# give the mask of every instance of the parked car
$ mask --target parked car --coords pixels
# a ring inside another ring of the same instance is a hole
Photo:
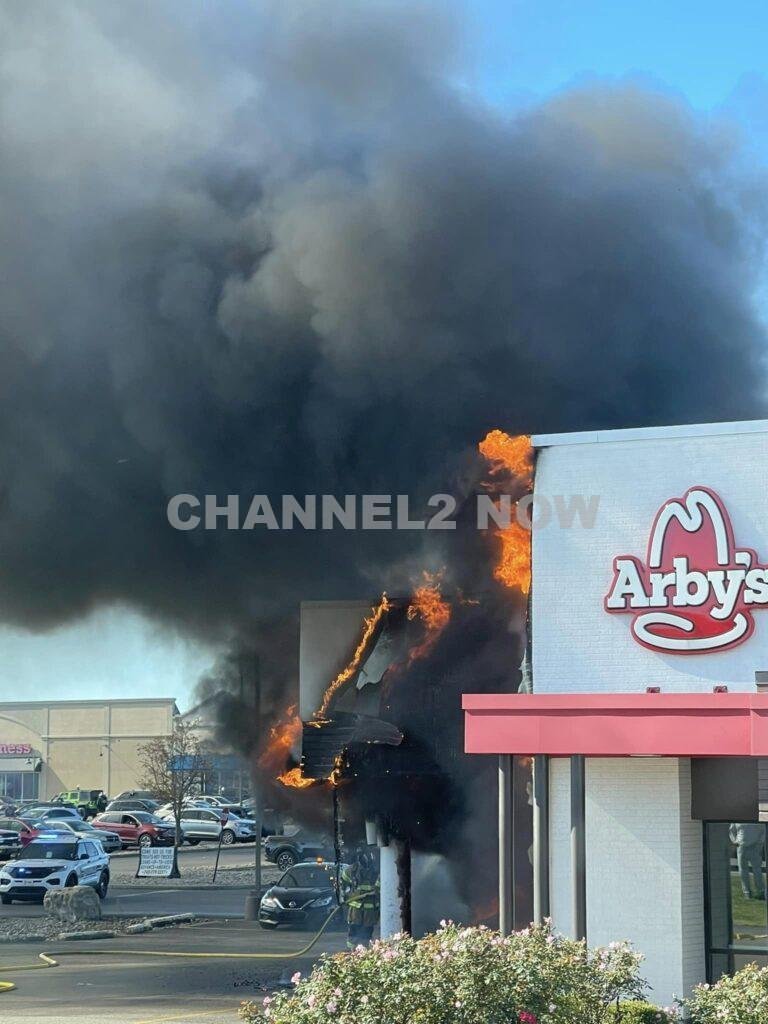
[[[70,832],[78,837],[86,839],[94,839],[100,842],[107,854],[122,850],[122,844],[121,836],[115,831],[110,831],[105,828],[95,828],[90,822],[82,821],[78,822],[68,819],[63,819],[57,823],[57,827]]]
[[[256,837],[251,823],[245,820],[218,810],[198,807],[185,807],[180,824],[186,841],[194,846],[205,840],[221,841],[222,845],[231,845],[237,842],[254,841]],[[163,820],[174,822],[173,811],[162,811]]]
[[[16,817],[0,818],[0,829],[8,830],[16,833],[19,837],[20,845],[24,847],[43,834],[54,834],[60,832],[67,834],[68,830],[59,820],[49,823],[36,819]]]
[[[57,794],[53,798],[53,803],[76,807],[83,819],[87,820],[106,808],[106,798],[101,789],[86,790],[82,789],[76,789]]]
[[[174,845],[175,828],[167,822],[146,811],[138,811],[127,813],[109,811],[97,816],[93,821],[94,829],[117,833],[123,846],[163,846]]]
[[[336,885],[336,864],[331,862],[319,863],[315,861],[297,864],[283,874],[277,884],[269,888],[261,900],[258,919],[262,928],[273,929],[282,924],[298,927],[320,927],[338,904]]]
[[[16,900],[42,900],[46,892],[76,885],[88,885],[95,888],[101,899],[107,895],[109,880],[109,859],[100,843],[73,837],[58,836],[54,839],[41,838],[30,843],[18,857],[0,869],[0,903],[7,905]]]
[[[148,801],[157,804],[154,793],[150,791],[134,790],[123,791],[111,799],[116,800],[128,800],[133,799],[137,800]]]
[[[24,817],[34,818],[43,821],[53,821],[63,819],[83,820],[78,810],[74,807],[59,805],[36,805],[36,806],[24,809]]]
[[[22,848],[20,837],[18,832],[0,827],[0,862],[15,858],[18,853]]]
[[[264,848],[266,858],[277,865],[282,871],[286,871],[298,864],[316,858],[333,859],[335,855],[331,838],[310,835],[301,830],[293,836],[268,836],[265,841]]]
[[[126,798],[128,799],[117,799],[110,802],[106,808],[106,812],[147,812],[153,815],[158,810],[160,805],[157,801],[150,799]]]

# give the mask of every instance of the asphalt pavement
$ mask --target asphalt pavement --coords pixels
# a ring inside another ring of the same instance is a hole
[[[0,1021],[20,1020],[28,1024],[71,1024],[75,1017],[79,1024],[101,1024],[111,1016],[126,1024],[236,1024],[238,1005],[244,1000],[261,998],[297,970],[306,974],[319,954],[343,949],[345,935],[340,931],[326,933],[310,953],[294,959],[288,955],[305,947],[312,937],[310,933],[282,930],[267,933],[254,924],[242,922],[220,922],[118,938],[101,942],[57,943],[0,945],[0,979],[16,982],[17,990],[0,996]],[[60,966],[31,972],[13,971],[14,966],[36,963],[39,951],[53,951]],[[270,953],[275,959],[263,960],[194,957],[187,954],[198,953]],[[140,953],[165,951],[186,954],[173,960]]]

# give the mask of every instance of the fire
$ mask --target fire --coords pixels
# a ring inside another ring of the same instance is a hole
[[[409,663],[428,655],[434,647],[450,620],[451,614],[451,606],[443,597],[440,591],[441,581],[441,573],[432,574],[423,571],[423,584],[415,589],[412,600],[407,611],[408,620],[420,618],[425,628],[425,636],[421,643],[412,649],[409,656]]]
[[[286,787],[298,789],[305,789],[315,785],[317,780],[306,778],[302,775],[300,767],[295,767],[277,776],[277,780]]]
[[[531,582],[531,531],[513,521],[510,525],[499,529],[498,534],[501,544],[501,554],[494,571],[494,577],[506,587],[518,589],[525,595],[529,594]]]
[[[533,452],[529,435],[519,435],[511,436],[500,430],[491,430],[478,447],[480,452],[491,465],[491,473],[495,475],[504,472],[514,475],[529,491],[532,487],[533,467]]]
[[[492,430],[479,445],[479,451],[490,464],[491,476],[511,474],[530,491],[533,480],[533,456],[529,435],[510,436],[500,430]],[[531,532],[515,520],[508,525],[497,529],[501,550],[500,558],[494,570],[494,577],[505,586],[518,590],[525,595],[529,594],[531,582]]]
[[[271,729],[269,741],[264,751],[260,756],[258,761],[259,767],[273,774],[277,774],[283,770],[291,755],[293,748],[297,745],[302,733],[302,722],[297,713],[297,705],[292,705],[286,711],[281,721]]]
[[[333,681],[326,690],[320,707],[313,717],[317,720],[326,719],[332,701],[337,694],[359,669],[368,648],[369,643],[378,625],[390,608],[390,603],[386,593],[383,593],[378,605],[372,608],[371,613],[364,621],[362,636],[352,657],[348,664]]]

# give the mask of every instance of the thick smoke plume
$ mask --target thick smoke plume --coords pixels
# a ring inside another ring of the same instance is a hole
[[[174,531],[166,524],[165,503],[176,494],[409,493],[418,501],[467,474],[467,453],[490,427],[532,431],[750,417],[764,413],[763,332],[752,299],[760,268],[764,199],[725,133],[700,122],[677,101],[627,82],[591,84],[519,113],[494,109],[469,89],[461,27],[436,4],[341,0],[201,5],[173,0],[67,2],[0,5],[0,613],[5,622],[50,629],[105,602],[126,601],[156,619],[212,640],[257,643],[301,599],[376,593],[409,558],[413,535],[377,533]]]

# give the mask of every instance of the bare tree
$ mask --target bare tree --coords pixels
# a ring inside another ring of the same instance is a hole
[[[178,848],[181,837],[181,820],[185,801],[197,792],[202,784],[209,765],[196,730],[196,724],[176,720],[171,734],[155,738],[139,747],[138,752],[142,770],[140,786],[153,793],[159,801],[170,804],[175,822],[174,861],[171,877],[180,877],[178,862]]]

